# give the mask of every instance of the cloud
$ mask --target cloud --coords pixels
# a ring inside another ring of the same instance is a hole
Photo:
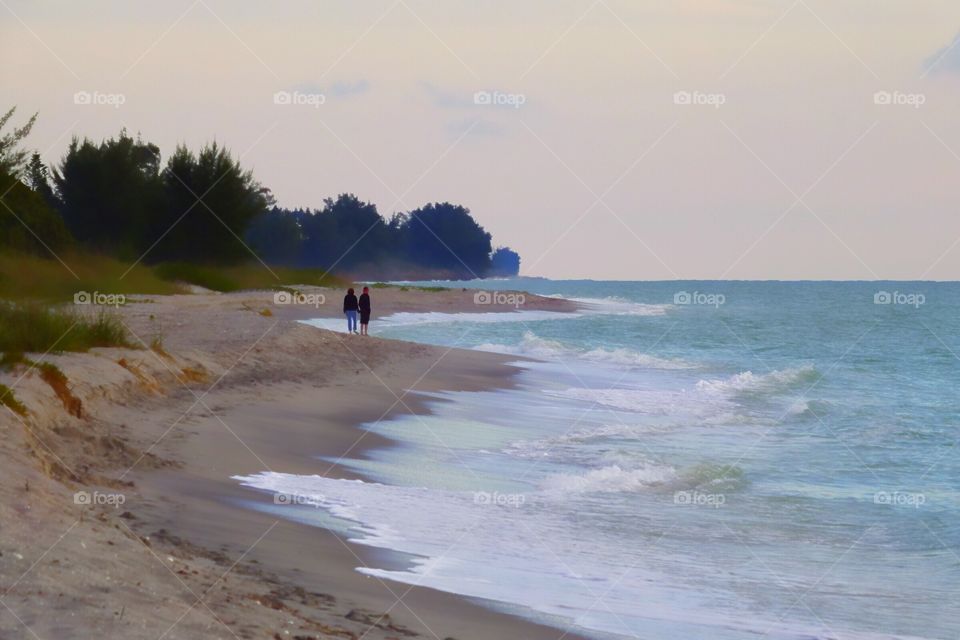
[[[960,73],[960,34],[958,34],[950,44],[942,48],[923,62],[923,66],[926,72],[939,72]]]
[[[434,106],[445,109],[466,109],[475,107],[472,94],[466,94],[462,95],[442,89],[428,82],[422,82],[421,86]]]
[[[363,94],[369,90],[370,86],[367,80],[362,79],[354,82],[344,81],[339,81],[325,87],[316,83],[307,82],[296,85],[289,89],[306,94],[320,94],[325,96],[329,99],[336,99],[347,98]]]
[[[332,97],[336,98],[353,96],[366,93],[369,89],[369,84],[366,80],[362,79],[355,82],[337,82],[330,86],[327,93]]]
[[[468,137],[473,135],[482,136],[498,137],[504,135],[506,131],[505,127],[495,122],[479,118],[471,118],[469,119],[458,120],[447,123],[446,128],[448,132],[456,136],[460,136],[466,133]]]

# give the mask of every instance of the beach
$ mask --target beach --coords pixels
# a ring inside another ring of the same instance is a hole
[[[954,394],[957,360],[945,346],[959,333],[954,283],[605,282],[521,279],[414,283],[373,289],[372,336],[346,335],[339,291],[307,288],[134,297],[114,311],[140,348],[92,349],[89,353],[35,354],[0,375],[29,413],[22,418],[3,410],[0,455],[0,638],[17,638],[592,638],[822,639],[907,640],[956,636],[960,622],[943,604],[957,599],[957,513]],[[877,290],[922,292],[924,305],[876,304]],[[61,384],[40,361],[56,365],[66,382]],[[86,315],[103,311],[94,305],[76,305]]]
[[[21,366],[0,377],[28,409],[23,418],[4,410],[0,448],[0,636],[5,638],[90,637],[159,638],[490,638],[557,638],[559,631],[500,613],[458,596],[363,575],[355,569],[369,565],[403,567],[406,559],[345,541],[342,536],[249,507],[259,496],[230,478],[270,470],[343,479],[356,474],[317,458],[362,457],[368,448],[389,446],[387,439],[357,427],[398,415],[428,411],[423,400],[407,391],[456,391],[510,388],[516,371],[505,356],[329,332],[297,322],[306,318],[339,317],[340,291],[298,288],[303,297],[277,304],[274,291],[133,298],[116,310],[140,349],[96,349],[86,354],[34,355],[34,359],[53,362],[65,373],[69,388],[59,394],[34,371]],[[375,314],[411,311],[478,312],[473,291],[374,290]],[[524,309],[568,312],[578,307],[564,300],[526,295]],[[269,496],[261,495],[264,505],[277,507]],[[493,304],[478,310],[505,311]]]

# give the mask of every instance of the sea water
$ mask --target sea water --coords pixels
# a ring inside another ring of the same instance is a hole
[[[412,554],[408,568],[358,567],[372,577],[459,593],[567,629],[600,638],[959,638],[960,619],[960,283],[596,282],[525,279],[426,284],[475,288],[478,314],[407,313],[373,320],[370,332],[386,337],[522,356],[516,389],[433,394],[430,416],[399,415],[361,428],[387,436],[399,444],[358,459],[338,460],[368,480],[353,481],[265,472],[238,481],[306,504],[276,512],[337,529],[360,544]],[[517,289],[578,299],[585,309],[575,315],[524,310],[523,300],[491,295],[496,290]],[[318,460],[318,475],[335,460]]]

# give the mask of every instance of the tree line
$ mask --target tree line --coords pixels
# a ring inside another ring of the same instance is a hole
[[[287,209],[278,207],[272,195],[226,148],[213,141],[195,152],[180,144],[164,164],[158,146],[126,132],[102,141],[74,138],[57,166],[47,167],[37,153],[29,154],[19,146],[32,127],[37,116],[3,134],[16,109],[11,109],[0,118],[0,191],[5,191],[0,208],[0,248],[41,253],[76,246],[128,260],[228,265],[259,259],[269,264],[322,268],[326,271],[370,278],[464,278],[517,275],[520,257],[507,247],[493,248],[491,236],[463,206],[447,202],[430,204],[383,218],[374,204],[347,193],[325,200],[319,209]]]

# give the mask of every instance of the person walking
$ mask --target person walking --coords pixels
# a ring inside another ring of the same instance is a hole
[[[369,292],[369,287],[364,286],[361,295],[359,298],[358,305],[360,317],[360,331],[361,335],[368,335],[368,326],[371,314],[371,302]]]
[[[359,306],[358,299],[354,292],[354,288],[349,288],[343,302],[343,310],[347,319],[348,333],[357,333],[357,318]]]

